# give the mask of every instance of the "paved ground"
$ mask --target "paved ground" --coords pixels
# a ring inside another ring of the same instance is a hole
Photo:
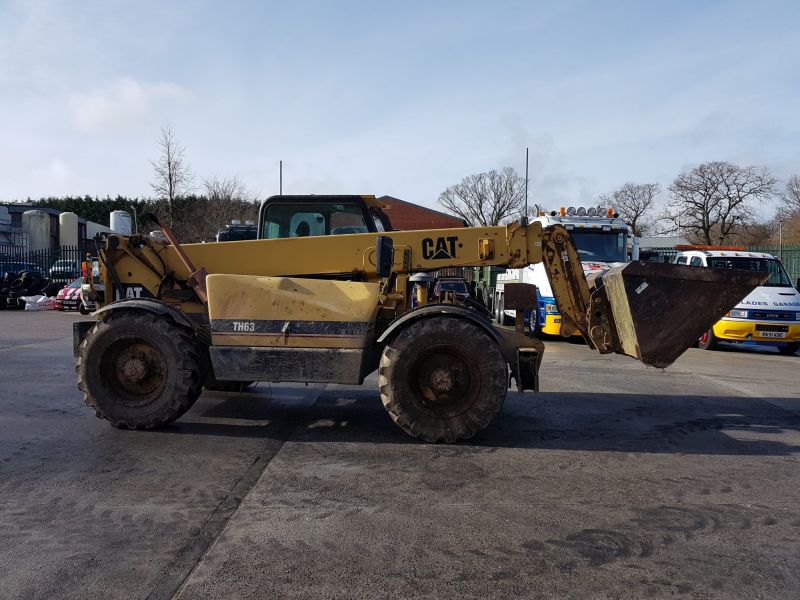
[[[782,357],[771,352],[691,350],[667,371],[647,369],[627,358],[596,355],[583,346],[560,342],[547,343],[541,394],[510,394],[500,418],[476,440],[453,446],[420,444],[400,433],[383,413],[373,383],[362,388],[260,385],[253,394],[206,394],[178,424],[157,432],[119,432],[91,415],[75,388],[70,336],[71,314],[2,312],[0,316],[0,598],[505,598],[509,597],[608,598],[797,598],[800,594],[800,401],[797,386],[800,357]]]

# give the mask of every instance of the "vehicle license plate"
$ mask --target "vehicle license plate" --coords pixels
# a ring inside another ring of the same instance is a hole
[[[782,332],[777,332],[761,331],[763,332],[759,332],[760,337],[771,338],[782,338],[786,336],[786,333]]]

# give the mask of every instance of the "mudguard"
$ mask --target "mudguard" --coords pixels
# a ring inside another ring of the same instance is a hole
[[[472,321],[481,327],[494,339],[502,345],[502,338],[489,320],[485,317],[475,311],[466,308],[451,304],[431,304],[413,309],[405,313],[400,317],[393,321],[390,325],[381,335],[378,339],[378,343],[384,343],[393,337],[395,333],[407,325],[420,319],[436,316],[449,315],[457,316]]]
[[[98,317],[104,314],[120,310],[133,309],[142,310],[156,314],[167,316],[173,320],[176,324],[184,326],[194,330],[198,328],[198,323],[192,321],[186,314],[159,300],[148,298],[135,298],[137,299],[120,300],[106,305],[93,313],[93,316]]]
[[[137,298],[117,301],[104,306],[93,313],[95,320],[89,321],[81,321],[73,323],[73,354],[77,356],[79,347],[91,328],[97,320],[101,320],[103,316],[115,311],[126,310],[140,310],[169,317],[175,324],[189,329],[202,337],[208,337],[208,333],[204,331],[201,323],[194,321],[186,314],[159,300],[146,298]]]

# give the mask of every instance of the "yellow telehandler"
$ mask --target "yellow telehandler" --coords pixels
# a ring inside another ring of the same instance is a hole
[[[597,351],[624,353],[656,367],[666,367],[741,299],[764,280],[760,273],[634,262],[586,279],[569,232],[558,225],[543,231],[539,224],[395,232],[375,196],[307,196],[270,197],[261,205],[257,240],[180,245],[166,226],[162,236],[101,234],[96,240],[102,285],[90,292],[98,307],[93,320],[74,324],[78,384],[89,407],[116,427],[150,429],[176,420],[190,408],[204,389],[240,389],[255,381],[359,384],[377,368],[381,400],[391,418],[407,433],[429,442],[451,442],[470,437],[485,428],[501,408],[512,377],[518,390],[536,390],[543,346],[537,339],[520,331],[493,327],[488,311],[476,301],[445,294],[434,304],[422,292],[412,304],[410,274],[450,267],[496,266],[521,269],[543,261],[562,317],[561,334],[567,336],[578,330]],[[506,289],[506,309],[530,307],[530,289]]]

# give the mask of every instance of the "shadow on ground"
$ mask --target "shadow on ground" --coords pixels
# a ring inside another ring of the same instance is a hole
[[[800,415],[759,399],[719,396],[683,396],[583,393],[547,393],[531,394],[509,393],[504,408],[487,429],[474,438],[460,443],[458,447],[491,447],[623,452],[743,455],[788,455],[799,451]],[[294,404],[270,396],[266,387],[262,385],[255,393],[217,394],[206,400],[215,402],[200,412],[196,411],[174,424],[153,433],[286,439],[288,426],[291,440],[309,442],[339,442],[410,444],[421,443],[402,432],[387,416],[375,390],[325,390],[312,406]],[[798,399],[775,399],[789,406]]]

